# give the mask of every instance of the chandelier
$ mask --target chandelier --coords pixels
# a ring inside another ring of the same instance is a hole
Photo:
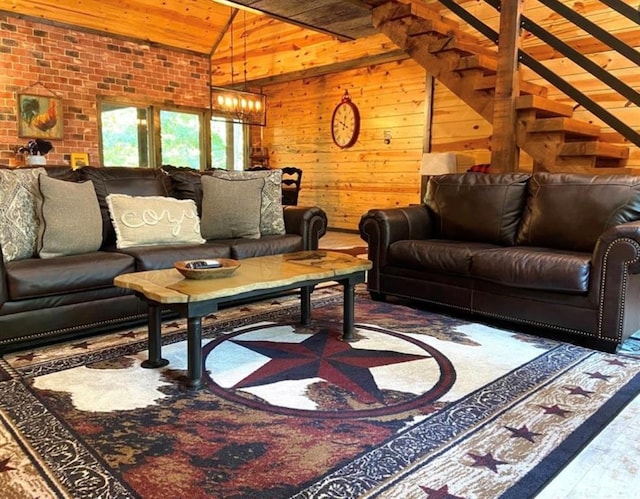
[[[212,115],[212,119],[222,119],[239,123],[261,126],[266,126],[266,96],[260,93],[252,92],[247,89],[247,70],[246,47],[247,42],[246,19],[246,12],[243,12],[243,24],[244,28],[243,39],[243,49],[244,85],[243,90],[236,90],[234,80],[234,39],[233,20],[230,25],[230,49],[231,83],[230,87],[221,87],[210,84],[210,108]],[[212,74],[210,69],[210,78]]]

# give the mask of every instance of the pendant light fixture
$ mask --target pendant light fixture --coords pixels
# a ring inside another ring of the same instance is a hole
[[[231,83],[230,87],[218,87],[210,84],[210,106],[213,118],[252,125],[265,126],[266,122],[266,98],[264,94],[252,92],[247,89],[247,49],[246,12],[243,11],[243,67],[244,81],[243,90],[236,90],[234,79],[234,34],[233,21],[230,26],[230,57]],[[210,68],[210,78],[212,78],[212,72]]]

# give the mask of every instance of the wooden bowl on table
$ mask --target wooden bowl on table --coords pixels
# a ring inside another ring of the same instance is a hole
[[[240,264],[237,260],[224,258],[215,258],[222,266],[215,268],[191,268],[187,265],[192,262],[201,260],[203,259],[180,261],[174,262],[174,266],[186,279],[198,279],[196,280],[219,278],[230,276],[232,274],[239,268]]]

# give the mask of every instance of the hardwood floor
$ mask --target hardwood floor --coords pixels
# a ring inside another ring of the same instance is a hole
[[[363,246],[368,245],[365,241],[361,239],[359,234],[353,232],[335,231],[329,230],[320,240],[319,246],[323,249],[336,249]]]

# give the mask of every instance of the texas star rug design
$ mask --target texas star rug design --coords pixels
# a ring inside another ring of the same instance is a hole
[[[288,298],[223,311],[206,319],[204,330],[205,388],[193,393],[182,388],[186,362],[185,326],[182,320],[163,324],[163,355],[171,364],[161,369],[142,369],[139,364],[146,358],[144,328],[6,356],[0,363],[0,489],[16,497],[417,497],[529,497],[544,484],[640,390],[640,362],[631,356],[613,355],[439,315],[401,304],[375,303],[359,292],[356,302],[357,342],[341,342],[341,295],[328,289],[314,292],[313,325],[300,327],[296,299]]]

